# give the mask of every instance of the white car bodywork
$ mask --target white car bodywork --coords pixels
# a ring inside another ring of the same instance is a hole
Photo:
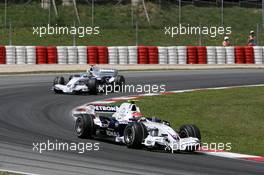
[[[116,77],[118,74],[118,70],[114,69],[104,69],[96,67],[93,67],[89,69],[88,68],[87,73],[88,73],[92,75],[92,76],[98,80],[101,80],[103,76],[104,77],[109,77],[108,82],[108,83],[112,83],[114,82]]]
[[[81,92],[88,92],[89,90],[88,86],[84,83],[80,83],[86,80],[88,78],[84,77],[74,77],[65,85],[58,84],[54,85],[52,90],[57,89],[55,90],[60,90],[64,93],[68,93]]]
[[[62,84],[54,84],[52,88],[52,90],[62,91],[63,93],[88,92],[89,90],[89,86],[88,88],[87,83],[82,83],[84,82],[88,82],[90,78],[91,79],[95,79],[99,86],[99,84],[114,84],[118,75],[118,70],[114,69],[103,69],[96,67],[92,67],[86,71],[88,72],[86,73],[82,73],[74,74],[70,76],[70,80],[66,85]]]
[[[148,136],[144,140],[142,144],[150,148],[154,147],[158,145],[165,147],[166,150],[177,151],[185,151],[188,147],[199,146],[201,141],[197,138],[192,137],[184,138],[180,138],[179,134],[170,127],[167,122],[157,122],[154,118],[150,118],[140,117],[136,118],[137,122],[142,122],[146,127],[148,132]],[[77,117],[80,114],[90,114],[95,116],[94,120],[94,124],[100,127],[104,127],[104,125],[101,121],[99,117],[101,115],[108,114],[108,116],[116,119],[118,124],[127,124],[135,120],[134,113],[140,113],[140,109],[135,104],[131,103],[122,103],[120,107],[116,106],[106,106],[94,105],[94,104],[78,107],[72,113],[73,117]],[[125,143],[124,136],[119,136],[118,132],[112,132],[111,135],[115,137],[115,141]]]

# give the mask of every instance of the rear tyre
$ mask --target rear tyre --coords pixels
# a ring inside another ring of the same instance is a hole
[[[89,93],[91,94],[95,94],[93,95],[97,94],[97,80],[95,79],[89,79],[87,83],[88,89],[89,87]]]
[[[82,114],[84,115],[80,115],[77,119],[75,125],[75,131],[78,137],[81,138],[92,138],[94,133],[95,127],[94,129],[93,115],[87,114]]]
[[[197,139],[201,140],[201,134],[199,128],[195,125],[184,125],[180,127],[180,129],[179,134],[180,138],[186,138],[190,137],[199,138]],[[187,147],[187,150],[186,151],[192,152],[198,149],[200,145],[198,145],[191,147]]]
[[[144,145],[142,145],[144,139],[147,137],[148,133],[146,127],[143,123],[139,123],[135,122],[134,123],[128,124],[125,129],[124,132],[124,138],[125,144],[126,144],[128,148],[140,148]]]

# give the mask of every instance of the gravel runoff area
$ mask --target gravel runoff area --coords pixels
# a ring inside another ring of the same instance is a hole
[[[128,71],[137,70],[186,70],[207,69],[253,69],[264,69],[264,65],[247,64],[239,65],[238,64],[234,65],[111,65],[108,64],[104,65],[98,65],[98,67],[105,68],[114,68],[120,70]],[[88,65],[67,65],[50,64],[46,65],[0,65],[0,74],[14,74],[35,73],[44,73],[69,72],[73,72],[84,71],[90,66]]]

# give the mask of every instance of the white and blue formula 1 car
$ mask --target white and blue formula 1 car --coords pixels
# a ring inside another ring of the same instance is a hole
[[[101,69],[93,66],[89,69],[88,69],[86,73],[82,73],[70,75],[69,80],[70,81],[66,82],[64,77],[55,77],[54,81],[53,82],[52,90],[56,93],[62,93],[77,94],[84,93],[97,94],[98,92],[98,87],[103,85],[107,85],[107,87],[112,86],[112,88],[117,86],[121,87],[124,83],[125,85],[125,80],[124,76],[120,75],[118,75],[118,71],[114,69]]]
[[[75,130],[79,138],[101,138],[111,140],[118,143],[122,143],[126,144],[128,148],[140,148],[144,146],[149,149],[164,149],[168,151],[187,151],[191,152],[195,151],[200,147],[201,139],[201,135],[199,129],[194,125],[184,125],[180,127],[179,132],[177,132],[171,128],[169,122],[154,118],[146,118],[142,116],[139,109],[134,102],[126,102],[118,106],[107,106],[92,104],[78,107],[73,111],[72,116],[76,119]]]

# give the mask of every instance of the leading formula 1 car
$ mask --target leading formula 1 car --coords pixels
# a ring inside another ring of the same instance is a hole
[[[118,106],[106,106],[94,104],[79,107],[73,110],[72,116],[76,118],[75,131],[79,138],[92,138],[96,137],[108,139],[118,143],[122,143],[126,144],[128,148],[140,148],[143,146],[150,149],[164,149],[168,151],[187,151],[192,152],[196,150],[200,147],[201,139],[201,135],[199,129],[194,125],[184,125],[180,127],[179,132],[177,132],[171,128],[169,122],[154,118],[146,118],[141,115],[139,107],[136,106],[135,102],[126,102]]]
[[[53,84],[52,89],[55,93],[65,93],[76,94],[89,92],[90,94],[94,94],[98,93],[98,87],[101,85],[107,85],[107,87],[111,86],[112,88],[116,87],[121,86],[125,84],[125,80],[124,76],[120,75],[118,75],[118,70],[114,69],[101,69],[93,66],[89,69],[88,69],[86,73],[82,73],[70,75],[69,80],[70,81],[66,82],[64,77],[55,77]]]

